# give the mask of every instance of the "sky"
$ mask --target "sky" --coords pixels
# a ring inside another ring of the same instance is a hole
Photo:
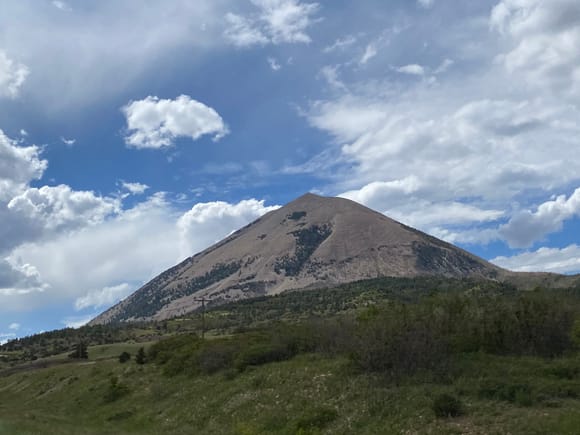
[[[97,0],[0,0],[0,342],[50,329],[79,326],[135,290],[168,267],[201,250],[263,214],[307,192],[348,198],[466,249],[501,266],[522,271],[580,272],[580,8],[578,0],[361,0],[353,3],[342,0]]]

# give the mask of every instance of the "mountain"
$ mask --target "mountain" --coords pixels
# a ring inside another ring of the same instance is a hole
[[[274,295],[288,290],[331,286],[354,281],[385,276],[408,277],[431,275],[460,278],[504,279],[509,276],[518,276],[521,282],[525,274],[513,274],[457,247],[402,224],[368,208],[347,199],[323,197],[308,193],[281,208],[265,215],[212,246],[159,275],[127,298],[91,321],[93,325],[120,321],[164,319],[182,315],[199,308],[201,298],[219,303],[265,295]],[[544,279],[549,275],[543,274],[536,279]]]

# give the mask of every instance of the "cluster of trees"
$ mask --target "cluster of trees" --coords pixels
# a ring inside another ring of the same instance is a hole
[[[383,278],[346,284],[336,288],[290,292],[271,297],[262,297],[209,308],[206,314],[206,329],[219,333],[228,334],[249,331],[280,320],[291,323],[304,322],[311,318],[327,318],[318,322],[316,328],[327,329],[338,321],[331,318],[339,316],[344,332],[338,330],[327,334],[337,341],[343,340],[342,348],[354,353],[357,334],[369,337],[385,335],[396,336],[391,330],[411,328],[416,337],[410,342],[417,343],[420,336],[427,346],[438,344],[427,352],[431,354],[479,350],[494,353],[536,354],[546,356],[556,355],[570,346],[570,337],[560,332],[570,328],[571,319],[580,312],[580,289],[540,291],[523,294],[512,285],[498,282],[430,277],[413,278]],[[131,341],[152,341],[168,335],[201,332],[202,325],[200,312],[186,317],[169,321],[144,323],[122,323],[62,329],[15,340],[0,346],[0,352],[7,356],[4,363],[11,365],[52,355],[70,352],[80,341],[90,346]],[[229,273],[226,266],[215,273]],[[400,341],[409,342],[404,336]],[[362,311],[367,314],[356,317]],[[381,332],[380,328],[391,328]]]
[[[297,276],[301,271],[304,265],[321,243],[329,237],[332,232],[332,228],[328,225],[314,225],[310,227],[294,231],[291,234],[296,238],[296,248],[293,256],[286,255],[278,259],[274,267],[275,272],[281,274],[283,271],[286,276]]]
[[[341,355],[350,359],[352,367],[363,372],[381,373],[396,378],[424,371],[431,373],[446,372],[456,355],[471,352],[481,352],[499,355],[525,355],[555,358],[575,349],[580,343],[580,300],[577,296],[551,292],[533,292],[516,295],[506,294],[441,294],[423,298],[413,302],[391,301],[373,305],[355,314],[351,314],[290,324],[281,324],[238,334],[233,337],[205,341],[194,335],[187,334],[160,341],[150,348],[148,359],[162,366],[168,376],[181,373],[210,374],[221,370],[242,371],[251,366],[289,359],[300,353],[319,353],[325,355]]]
[[[11,365],[59,354],[70,352],[78,352],[79,342],[86,348],[91,346],[132,341],[155,339],[166,332],[166,323],[162,322],[157,324],[130,323],[106,325],[86,326],[77,329],[69,328],[51,331],[9,341],[0,347],[0,351],[10,356],[9,361]],[[143,335],[146,330],[150,331],[150,335]]]
[[[75,345],[74,349],[68,356],[69,358],[74,359],[88,359],[88,348],[86,343],[81,341]]]

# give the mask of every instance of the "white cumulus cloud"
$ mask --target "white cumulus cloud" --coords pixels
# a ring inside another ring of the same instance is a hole
[[[36,146],[30,146],[24,147],[18,145],[17,141],[13,140],[8,137],[0,129],[0,202],[15,192],[15,190],[29,183],[30,181],[39,179],[47,168],[48,162],[40,157],[40,148]]]
[[[7,205],[8,210],[31,222],[31,226],[38,225],[48,231],[77,228],[102,222],[106,217],[119,211],[120,207],[119,200],[113,198],[101,197],[90,191],[75,191],[65,184],[56,186],[43,186],[39,188],[28,188],[21,194],[14,197]]]
[[[490,19],[491,28],[498,31],[506,40],[509,48],[496,58],[506,69],[513,76],[522,78],[539,90],[551,89],[560,95],[571,96],[575,102],[580,94],[580,3],[576,0],[502,0],[494,7]]]
[[[18,94],[21,87],[29,74],[29,70],[27,66],[10,59],[4,51],[0,50],[0,98],[4,97],[15,98]]]
[[[110,306],[128,296],[135,288],[126,282],[118,285],[107,287],[97,290],[90,291],[85,295],[76,299],[75,304],[75,308],[78,310],[82,310],[90,307],[97,308],[101,308],[105,306]]]
[[[500,233],[510,246],[516,248],[526,248],[532,245],[535,241],[540,240],[548,234],[559,231],[562,227],[564,221],[576,216],[580,216],[580,187],[573,192],[568,199],[565,195],[561,195],[554,199],[543,203],[538,206],[536,211],[524,210],[518,212],[504,225],[500,226]]]
[[[472,234],[464,234],[463,240],[474,241],[514,238],[506,229],[499,231],[500,219],[509,219],[515,212],[516,199],[530,190],[544,191],[548,197],[557,187],[562,189],[578,180],[577,168],[580,164],[577,139],[579,135],[578,111],[567,105],[538,99],[480,99],[465,101],[449,86],[426,87],[418,83],[418,88],[385,101],[372,96],[348,94],[312,104],[309,120],[312,125],[331,134],[337,144],[341,161],[350,163],[350,170],[334,181],[336,190],[412,225],[418,225],[424,230],[440,234],[446,229],[452,231],[447,239],[462,240],[455,225],[470,226],[496,222],[493,232],[485,225],[480,240]],[[561,214],[555,217],[547,232],[528,232],[532,240],[560,228],[562,220],[572,216]],[[373,92],[379,96],[383,90],[379,88]],[[416,101],[426,102],[417,106]]]
[[[230,132],[219,114],[212,108],[186,95],[182,95],[173,100],[150,96],[142,100],[132,101],[121,109],[126,117],[128,133],[125,139],[128,146],[139,148],[149,148],[156,149],[171,146],[176,138],[188,137],[195,141],[204,135],[213,135],[213,140],[218,140]]]
[[[205,248],[267,212],[276,208],[264,205],[263,201],[253,199],[232,203],[222,202],[198,203],[185,212],[178,209],[161,194],[156,194],[130,208],[122,211],[96,224],[19,245],[10,252],[8,259],[12,265],[22,264],[34,269],[38,278],[46,288],[43,292],[31,294],[23,292],[30,289],[22,284],[22,293],[0,294],[0,310],[31,309],[49,301],[69,303],[78,310],[83,310],[107,306],[126,296],[161,272]]]
[[[182,248],[182,252],[192,252],[201,245],[208,246],[218,241],[226,236],[233,230],[238,228],[270,211],[276,210],[279,206],[265,206],[263,200],[250,199],[241,201],[236,204],[231,204],[221,201],[197,204],[188,211],[178,220],[177,224],[181,234]]]
[[[535,272],[540,271],[558,273],[580,273],[580,246],[573,244],[563,248],[552,248],[544,247],[540,248],[535,251],[529,251],[514,256],[508,257],[503,256],[494,258],[491,262],[499,266],[510,270],[524,272]]]
[[[298,0],[251,0],[257,11],[247,16],[238,15],[230,12],[225,16],[228,27],[223,34],[229,42],[237,46],[244,47],[261,44],[300,43],[308,43],[312,40],[306,31],[316,21],[314,17],[320,6],[316,3],[304,3]]]

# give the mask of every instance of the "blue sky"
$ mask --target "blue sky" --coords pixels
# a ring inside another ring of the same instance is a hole
[[[509,269],[580,273],[580,149],[580,4],[575,0],[501,0],[470,2],[457,0],[377,1],[237,0],[100,1],[0,0],[0,340],[82,323],[140,287],[155,275],[268,211],[308,191],[353,199],[403,222],[454,243]]]

